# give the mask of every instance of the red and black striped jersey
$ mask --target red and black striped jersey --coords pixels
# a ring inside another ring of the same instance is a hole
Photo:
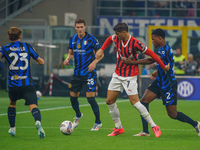
[[[162,69],[166,67],[165,66],[163,62],[161,60],[154,52],[147,48],[147,46],[146,46],[138,40],[132,36],[129,37],[128,41],[123,41],[119,39],[116,35],[112,35],[108,37],[101,48],[103,50],[104,50],[113,42],[114,42],[117,49],[117,61],[116,66],[115,73],[120,76],[125,77],[135,76],[139,74],[139,72],[138,65],[132,65],[126,64],[122,62],[122,58],[132,58],[134,62],[135,61],[139,59],[138,58],[137,52],[141,52],[152,57],[161,67]]]
[[[123,42],[123,41],[118,38],[117,37],[116,35],[112,35],[105,41],[107,41],[106,47],[103,46],[102,48],[104,51],[104,47],[105,48],[113,42],[114,42],[117,49],[117,60],[116,67],[115,71],[117,75],[125,77],[135,76],[139,74],[139,72],[138,65],[129,65],[122,62],[121,57],[129,58],[127,57],[129,57],[133,59],[134,61],[139,59],[138,58],[137,51],[144,52],[147,50],[147,47],[144,45],[138,40],[132,36],[129,37],[128,41]]]

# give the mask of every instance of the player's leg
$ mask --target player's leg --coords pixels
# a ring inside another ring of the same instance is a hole
[[[78,97],[80,93],[81,92],[76,92],[70,91],[70,97],[71,105],[75,112],[76,113],[76,117],[74,119],[73,123],[73,127],[76,128],[79,124],[80,119],[83,117],[83,113],[80,112],[79,104]]]
[[[102,126],[102,124],[100,118],[100,114],[99,107],[95,99],[95,92],[86,92],[86,96],[89,104],[90,104],[92,109],[95,116],[95,122],[94,127],[90,130],[93,131],[98,131]]]
[[[143,105],[145,106],[148,111],[149,111],[149,103],[155,99],[155,98],[160,97],[160,91],[158,85],[157,87],[157,82],[156,80],[151,84],[149,85],[143,96],[141,100],[140,100]],[[143,134],[138,133],[140,134],[136,134],[136,136],[143,136],[146,135],[144,136],[148,135],[146,136],[150,135],[145,133],[149,133],[148,128],[148,122],[141,116],[143,127],[143,131],[141,133]]]
[[[8,131],[11,136],[16,136],[16,129],[15,124],[16,110],[16,101],[14,102],[13,103],[10,99],[8,110],[7,109],[8,118],[10,126],[10,129]]]
[[[112,133],[107,136],[116,136],[116,135],[124,133],[124,128],[123,128],[121,123],[119,110],[117,106],[116,101],[119,96],[121,92],[120,91],[116,91],[108,90],[107,93],[107,97],[106,102],[109,109],[109,114],[110,112],[111,117],[115,124],[115,128],[114,128]]]
[[[117,106],[116,101],[120,94],[123,90],[123,87],[121,77],[120,77],[115,73],[113,73],[113,75],[108,87],[107,96],[106,102],[109,109],[109,114],[110,112],[111,117],[115,124],[115,127],[112,133],[107,136],[116,136],[116,135],[124,133],[124,128],[123,128],[121,123],[119,110]]]
[[[41,139],[45,138],[45,133],[41,125],[41,116],[39,108],[38,110],[37,101],[37,97],[35,88],[32,86],[28,86],[30,87],[25,87],[23,93],[23,97],[25,100],[25,105],[29,106],[29,108],[33,116],[35,121],[35,125],[38,132],[38,134]]]
[[[143,106],[139,100],[137,88],[138,87],[137,80],[137,76],[132,77],[127,78],[127,80],[122,83],[125,90],[129,97],[129,99],[132,105],[139,111],[141,116],[149,123],[152,128],[154,132],[156,137],[159,137],[161,133],[161,132],[158,126],[155,124],[146,108],[145,108],[144,104]],[[156,132],[155,130],[156,128]]]
[[[74,110],[76,114],[76,117],[80,118],[82,115],[79,108],[79,103],[78,99],[80,92],[80,91],[82,87],[82,80],[79,78],[73,77],[73,78],[68,86],[70,90],[70,97],[71,105]]]
[[[157,99],[157,95],[153,92],[148,89],[146,90],[145,91],[140,101],[144,106],[147,110],[148,112],[149,110],[149,103],[155,99],[156,97]],[[148,122],[141,116],[142,123],[143,129],[144,130],[139,133],[133,136],[150,136],[150,134],[148,130]]]
[[[170,106],[166,106],[166,109],[169,117],[173,119],[179,120],[179,121],[188,123],[191,124],[196,130],[199,137],[200,135],[200,123],[197,121],[195,121],[188,116],[181,112],[178,112],[177,109],[177,105],[168,105]]]
[[[45,138],[45,133],[43,127],[42,129],[41,120],[41,116],[40,111],[37,106],[36,104],[31,104],[30,103],[29,108],[34,118],[35,122],[36,129],[38,130],[38,134],[41,139]]]
[[[76,117],[81,117],[81,115],[82,115],[80,111],[78,98],[80,93],[81,92],[76,92],[70,91],[70,97],[71,105],[74,110],[76,114]]]
[[[97,76],[96,75],[92,75],[88,77],[88,78],[84,84],[86,84],[87,88],[86,92],[86,96],[89,104],[90,104],[92,109],[95,116],[95,122],[94,127],[90,130],[93,131],[98,131],[102,126],[102,124],[100,118],[100,114],[99,107],[95,99],[96,84],[97,80]]]
[[[82,87],[82,80],[79,78],[73,77],[73,78],[68,86],[70,90],[70,97],[71,105],[74,110],[76,114],[76,117],[74,118],[73,125],[74,128],[78,126],[79,122],[83,115],[80,111],[78,98],[80,93],[80,91]]]
[[[11,87],[13,88],[9,88],[9,98],[10,98],[8,110],[7,109],[8,118],[10,126],[10,129],[8,131],[11,136],[16,136],[15,118],[16,116],[16,102],[17,100],[22,98],[21,89],[19,88]]]

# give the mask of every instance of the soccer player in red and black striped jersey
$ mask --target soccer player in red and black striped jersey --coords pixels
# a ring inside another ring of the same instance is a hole
[[[16,104],[17,100],[24,99],[25,99],[25,105],[28,105],[31,112],[35,120],[35,125],[38,131],[38,134],[40,138],[44,138],[45,137],[45,133],[41,125],[41,115],[37,105],[37,99],[36,92],[33,81],[31,75],[30,61],[31,57],[39,64],[42,65],[44,64],[44,60],[40,57],[39,56],[31,45],[27,43],[20,42],[21,40],[21,34],[22,32],[20,28],[16,27],[10,27],[8,31],[8,37],[10,41],[11,42],[7,45],[0,47],[0,60],[3,56],[6,60],[8,65],[8,78],[9,96],[10,100],[8,110],[8,119],[10,124],[10,128],[8,131],[11,136],[16,136],[15,118],[16,116]]]
[[[166,67],[157,55],[138,40],[129,34],[128,29],[128,27],[126,23],[118,23],[118,24],[114,26],[115,35],[112,35],[107,38],[100,50],[98,50],[96,54],[96,59],[101,58],[105,49],[113,42],[114,42],[117,49],[117,59],[116,68],[108,87],[107,96],[106,102],[109,108],[110,114],[115,124],[115,127],[112,133],[107,136],[116,136],[116,135],[124,133],[124,129],[122,126],[121,121],[119,115],[119,111],[117,106],[116,101],[120,94],[123,90],[124,89],[128,95],[130,101],[133,106],[139,111],[141,115],[150,125],[157,138],[161,135],[160,127],[155,124],[147,110],[140,102],[139,100],[137,88],[138,88],[137,80],[137,76],[139,73],[138,65],[131,65],[123,63],[123,60],[130,58],[133,60],[138,60],[137,50],[145,54],[150,56],[160,65],[163,70],[168,70],[170,66],[166,65]]]

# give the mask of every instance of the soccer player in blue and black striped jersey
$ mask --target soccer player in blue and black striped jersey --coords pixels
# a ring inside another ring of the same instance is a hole
[[[70,83],[69,85],[70,91],[70,98],[71,104],[73,108],[76,113],[76,115],[75,119],[73,123],[74,128],[78,126],[80,120],[83,115],[84,114],[80,112],[78,99],[80,92],[80,91],[85,84],[86,86],[86,96],[88,101],[91,106],[95,116],[95,122],[94,127],[90,130],[93,131],[97,131],[101,128],[102,124],[100,118],[99,106],[98,105],[95,99],[95,95],[97,78],[96,69],[96,64],[104,57],[102,56],[101,58],[97,59],[95,57],[95,51],[97,51],[100,47],[100,45],[97,39],[92,35],[86,32],[85,33],[86,28],[86,24],[84,19],[80,18],[75,21],[75,28],[77,32],[78,33],[74,35],[70,38],[69,47],[69,53],[67,57],[63,63],[65,65],[69,65],[69,61],[73,59],[74,58],[75,67],[74,69],[73,78]]]
[[[158,70],[151,74],[151,79],[155,79],[153,83],[149,85],[149,86],[145,92],[141,99],[141,103],[149,110],[148,106],[150,102],[157,98],[162,97],[163,104],[166,106],[167,113],[170,118],[174,119],[191,124],[196,130],[196,131],[199,137],[200,135],[200,122],[192,120],[192,119],[183,113],[178,111],[177,110],[177,81],[173,70],[174,64],[174,56],[172,48],[166,43],[165,38],[165,31],[159,28],[152,32],[152,41],[155,47],[158,47],[158,54],[160,58],[164,63],[165,65],[169,64],[170,68],[169,71],[165,72],[158,64],[157,69]],[[148,129],[148,124],[142,117],[143,131],[138,134],[134,135],[135,136],[150,136]],[[130,63],[145,64],[149,64],[154,62],[155,61],[150,58],[146,58],[148,59],[143,59],[136,62],[128,62]]]
[[[25,99],[25,105],[28,105],[31,112],[35,120],[35,125],[38,131],[38,134],[40,138],[44,138],[45,137],[45,133],[41,125],[41,115],[39,110],[37,106],[37,99],[36,92],[33,81],[31,75],[30,61],[31,57],[35,60],[36,60],[38,64],[42,65],[44,64],[44,60],[40,57],[39,56],[31,45],[27,43],[23,43],[19,41],[21,41],[21,34],[22,32],[20,28],[16,27],[10,27],[8,31],[8,37],[10,41],[11,42],[7,45],[0,47],[0,60],[3,56],[5,58],[8,65],[8,78],[9,96],[10,100],[8,109],[7,114],[8,112],[8,118],[10,126],[10,128],[8,131],[10,135],[15,136],[16,136],[15,118],[16,116],[16,104],[17,100],[21,99]]]

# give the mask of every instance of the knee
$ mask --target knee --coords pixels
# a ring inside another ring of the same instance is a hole
[[[114,102],[112,100],[108,99],[106,99],[106,104],[109,105],[113,104]]]
[[[16,107],[16,102],[14,102],[10,101],[9,106],[10,107]]]
[[[169,111],[168,112],[168,116],[173,119],[176,119],[177,115],[177,113]]]
[[[143,97],[140,99],[140,102],[145,103],[149,103],[147,99]]]

